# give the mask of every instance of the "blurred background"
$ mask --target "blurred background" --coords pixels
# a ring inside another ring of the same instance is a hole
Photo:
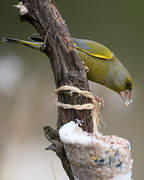
[[[4,44],[0,41],[0,180],[44,180],[48,179],[53,180],[68,180],[59,160],[53,152],[43,150],[48,146],[48,142],[44,136],[43,127],[49,125],[56,128],[57,109],[56,105],[56,98],[53,93],[55,86],[53,76],[48,58],[41,53],[35,50],[16,46],[11,44]],[[137,1],[133,0],[122,1],[108,0],[110,1],[92,0],[75,0],[71,1],[63,0],[55,0],[56,4],[65,20],[70,32],[73,37],[83,38],[98,41],[113,51],[127,68],[133,77],[134,81],[133,103],[128,108],[124,105],[119,95],[108,89],[89,81],[92,92],[104,98],[105,102],[105,107],[102,113],[102,132],[105,134],[114,134],[128,139],[131,143],[134,162],[133,175],[133,179],[143,179],[144,127],[143,115],[144,111],[144,79],[144,62],[143,58],[144,54],[144,10],[144,0]],[[15,0],[6,0],[1,2],[0,11],[0,20],[1,24],[0,31],[0,37],[13,37],[22,39],[26,39],[31,34],[36,32],[34,28],[29,24],[20,22],[16,8],[11,7],[17,3]]]

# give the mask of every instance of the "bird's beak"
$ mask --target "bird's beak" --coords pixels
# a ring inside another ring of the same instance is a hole
[[[130,90],[123,90],[125,91],[121,91],[120,94],[120,95],[123,100],[125,105],[127,106],[131,104],[132,102],[132,96],[131,98],[132,94]]]

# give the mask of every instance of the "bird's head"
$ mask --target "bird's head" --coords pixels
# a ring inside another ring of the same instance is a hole
[[[132,103],[132,97],[133,81],[128,71],[125,67],[118,59],[114,54],[111,60],[109,60],[109,65],[108,72],[105,79],[104,84],[105,85],[113,90],[119,94],[120,94],[121,97],[123,101],[127,106]]]
[[[131,78],[129,79],[128,79],[124,82],[125,86],[123,90],[119,92],[120,95],[124,102],[127,106],[131,104],[132,102],[132,95],[133,83]]]
[[[132,102],[132,93],[133,85],[133,81],[128,71],[127,70],[120,61],[117,61],[116,65],[115,66],[115,71],[113,79],[113,86],[115,91],[118,92],[123,100],[124,104],[128,105],[127,106],[131,104]]]

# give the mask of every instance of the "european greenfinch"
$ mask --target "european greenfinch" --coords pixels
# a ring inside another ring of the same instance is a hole
[[[131,77],[129,73],[125,67],[111,51],[100,43],[89,40],[80,39],[74,38],[72,38],[74,47],[75,47],[76,52],[80,57],[81,59],[88,68],[89,70],[87,74],[88,79],[95,82],[99,83],[111,89],[120,94],[125,104],[128,105],[132,102],[131,96],[131,92],[133,88],[133,82]],[[43,43],[43,41],[40,36],[33,36],[29,38],[34,41],[26,41],[10,38],[5,38],[3,39],[4,41],[18,44],[33,48],[40,49]]]

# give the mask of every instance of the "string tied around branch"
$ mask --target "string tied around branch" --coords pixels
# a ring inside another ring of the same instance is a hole
[[[99,112],[98,103],[95,98],[93,94],[91,92],[82,90],[74,86],[64,85],[60,87],[55,90],[56,95],[57,94],[62,91],[69,91],[69,94],[78,93],[78,94],[83,96],[91,100],[91,103],[86,103],[81,105],[79,104],[75,105],[69,104],[65,104],[58,101],[57,105],[59,106],[57,107],[61,107],[65,109],[69,109],[82,110],[91,110],[91,114],[93,123],[93,131],[95,134],[98,130],[99,120]]]

